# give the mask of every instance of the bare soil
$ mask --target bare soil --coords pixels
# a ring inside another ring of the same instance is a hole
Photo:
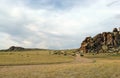
[[[84,57],[85,56],[81,56],[78,54],[76,54],[75,61],[74,59],[73,63],[92,63],[96,60],[89,59]]]

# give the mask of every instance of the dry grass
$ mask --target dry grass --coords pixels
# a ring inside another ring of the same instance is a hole
[[[97,61],[93,63],[70,63],[54,64],[38,65],[34,65],[12,66],[0,66],[0,78],[120,78],[120,57],[118,56],[113,56],[113,57],[111,56],[106,56],[106,58],[101,58],[103,57],[101,55],[98,56],[101,56],[100,58],[95,58],[95,56],[90,55],[86,55],[86,57],[88,57],[92,59],[94,59]],[[112,57],[112,59],[109,59],[109,57],[111,58]],[[45,56],[42,57],[45,58]],[[117,58],[114,58],[115,57]]]
[[[10,66],[0,67],[0,78],[120,78],[120,63],[89,63],[85,64],[84,63],[80,64],[64,64],[48,65],[38,65],[22,66],[12,66],[12,67]]]
[[[0,65],[19,65],[24,64],[22,65],[27,64],[25,65],[32,64],[46,64],[61,63],[70,62],[74,60],[75,59],[71,56],[67,56],[57,55],[52,55],[48,53],[50,52],[46,51],[26,51],[24,52],[0,52]]]

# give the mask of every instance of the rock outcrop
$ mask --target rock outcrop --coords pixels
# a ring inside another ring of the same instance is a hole
[[[119,30],[116,28],[114,28],[112,32],[104,32],[97,35],[92,38],[93,37],[87,37],[81,44],[80,51],[85,53],[96,52],[96,53],[103,52],[110,52],[119,51],[120,49],[120,30]]]
[[[11,46],[8,50],[9,51],[21,51],[26,50],[22,47]]]

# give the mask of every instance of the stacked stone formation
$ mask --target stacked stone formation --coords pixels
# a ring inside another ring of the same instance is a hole
[[[110,51],[112,49],[119,49],[120,45],[120,28],[119,31],[116,27],[115,29],[114,27],[113,32],[104,32],[99,34],[92,38],[93,37],[86,37],[86,38],[81,44],[80,51],[85,53],[94,52],[101,52]]]

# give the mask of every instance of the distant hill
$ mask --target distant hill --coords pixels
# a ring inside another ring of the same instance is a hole
[[[4,52],[9,51],[25,51],[38,50],[48,50],[50,49],[45,49],[33,48],[25,48],[16,46],[12,46],[7,49],[1,50],[0,51],[6,51]]]
[[[114,28],[112,32],[106,32],[100,33],[93,37],[86,37],[84,41],[83,39],[83,43],[82,41],[81,46],[79,50],[82,52],[86,53],[97,52],[95,53],[104,52],[116,52],[120,51],[120,27],[119,29],[115,28]]]
[[[6,52],[10,51],[8,52],[21,51],[31,51],[38,50],[42,51],[40,50],[45,51],[56,51],[54,52],[58,51],[60,52],[61,51],[70,51],[74,52],[79,50],[79,48],[73,49],[62,49],[58,50],[52,49],[47,49],[35,48],[26,48],[18,46],[12,46],[7,49],[0,50],[2,52]]]
[[[10,51],[22,51],[26,49],[22,47],[21,47],[12,46],[7,50]]]

